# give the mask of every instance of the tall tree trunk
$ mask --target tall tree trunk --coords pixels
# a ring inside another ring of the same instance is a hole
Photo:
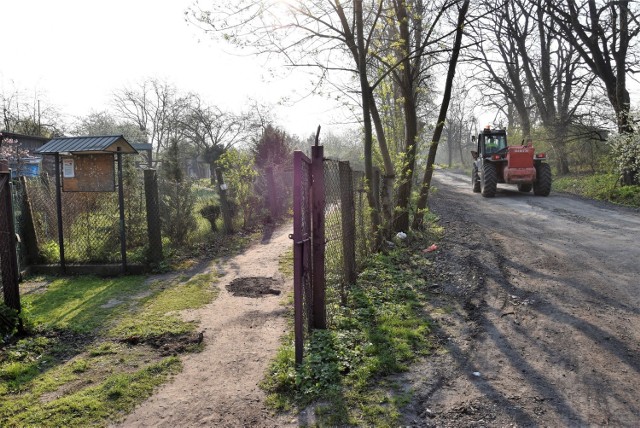
[[[420,194],[417,205],[412,225],[412,228],[417,229],[422,226],[424,218],[424,211],[427,205],[428,198],[433,172],[433,165],[435,161],[438,145],[445,121],[451,96],[452,88],[463,35],[463,27],[470,0],[465,0],[459,11],[456,34],[447,76],[445,90],[438,119],[429,150],[426,169],[420,190]]]
[[[375,129],[381,156],[383,160],[384,172],[382,180],[381,195],[382,226],[385,230],[389,227],[392,219],[393,205],[392,197],[395,180],[395,169],[389,151],[383,124],[373,96],[373,91],[370,91],[371,99],[369,104],[371,116]],[[381,233],[386,234],[386,230]]]
[[[358,70],[361,88],[364,132],[364,147],[365,175],[367,182],[367,193],[371,214],[372,226],[375,238],[374,245],[377,249],[381,242],[379,229],[380,223],[379,208],[377,205],[377,199],[372,190],[379,186],[374,186],[373,179],[373,138],[370,102],[372,98],[371,92],[366,73],[366,54],[365,50],[362,0],[354,0],[354,11],[356,22],[356,34],[358,53]]]
[[[419,55],[415,55],[417,63],[413,65],[409,53],[411,49],[411,33],[409,27],[410,18],[405,2],[402,0],[395,3],[396,14],[399,22],[399,34],[403,44],[401,55],[405,56],[402,62],[399,85],[402,93],[403,101],[403,109],[405,124],[405,161],[400,172],[396,205],[397,214],[394,220],[394,231],[407,231],[409,227],[409,207],[414,175],[418,132],[417,103],[417,88],[416,73],[420,66]]]

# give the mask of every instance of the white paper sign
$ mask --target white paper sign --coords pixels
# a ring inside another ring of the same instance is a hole
[[[62,160],[63,168],[63,177],[66,178],[73,178],[75,177],[75,173],[74,162],[73,158],[66,158]]]

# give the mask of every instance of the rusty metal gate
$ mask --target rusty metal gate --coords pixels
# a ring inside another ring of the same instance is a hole
[[[323,147],[316,144],[312,149],[312,155],[310,159],[300,151],[294,151],[294,181],[293,200],[294,228],[292,238],[294,242],[294,291],[295,345],[296,363],[301,364],[303,357],[303,347],[305,335],[310,333],[313,328],[322,329],[326,328],[325,281],[324,273],[325,255],[325,237],[324,233],[325,211],[325,197],[323,159]]]
[[[16,248],[17,243],[14,226],[10,176],[7,161],[0,161],[0,284],[2,291],[5,304],[9,307],[19,311],[20,307],[19,285],[18,284],[19,277]]]
[[[303,356],[303,347],[305,332],[305,324],[309,332],[311,328],[312,310],[311,267],[311,235],[312,231],[311,226],[311,161],[302,151],[294,151],[293,225],[294,255],[294,311],[295,349],[296,363],[301,364]]]

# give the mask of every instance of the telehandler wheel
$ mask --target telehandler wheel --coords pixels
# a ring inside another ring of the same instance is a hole
[[[546,163],[540,163],[536,165],[536,174],[537,178],[533,185],[533,190],[535,195],[540,196],[547,196],[550,194],[552,183],[552,177],[550,165]]]
[[[532,189],[533,185],[530,183],[521,183],[523,184],[518,184],[517,187],[520,192],[530,192]]]
[[[481,192],[482,196],[487,197],[494,197],[497,189],[497,175],[496,168],[494,164],[486,161],[483,165],[483,170],[481,182]]]
[[[474,193],[479,193],[481,190],[480,180],[478,174],[478,170],[477,165],[473,164],[472,177],[472,189]]]

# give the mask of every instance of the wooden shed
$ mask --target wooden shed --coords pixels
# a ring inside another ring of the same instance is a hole
[[[67,191],[115,191],[115,178],[114,155],[123,154],[135,154],[139,152],[121,135],[112,135],[110,136],[66,137],[53,139],[36,151],[37,154],[46,155],[55,155],[62,163],[62,190]]]

